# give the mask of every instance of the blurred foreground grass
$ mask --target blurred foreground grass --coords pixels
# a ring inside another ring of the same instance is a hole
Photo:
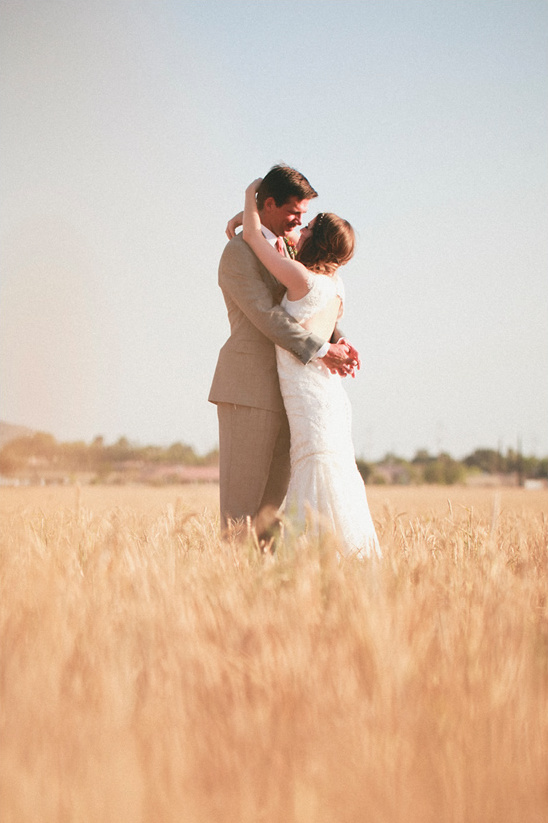
[[[218,538],[217,488],[192,487],[3,489],[0,504],[0,737],[0,808],[2,823],[65,821],[133,823],[257,823],[445,823],[545,823],[548,817],[548,493],[540,491],[370,487],[367,493],[385,555],[381,562],[337,562],[332,545],[287,546],[274,557],[260,557],[252,546],[223,545]]]

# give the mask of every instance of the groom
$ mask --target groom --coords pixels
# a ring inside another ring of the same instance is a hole
[[[320,357],[328,367],[346,373],[356,365],[358,352],[345,342],[331,343],[306,330],[279,306],[285,290],[266,269],[238,233],[226,245],[220,261],[218,279],[227,308],[231,332],[220,352],[208,400],[217,405],[219,429],[220,471],[220,506],[223,531],[241,528],[249,515],[253,520],[262,509],[273,507],[276,511],[284,501],[289,481],[289,428],[280,391],[276,366],[275,343],[288,350],[304,364]],[[300,225],[311,201],[317,194],[305,177],[294,169],[286,166],[274,166],[263,179],[257,194],[257,203],[265,237],[283,253],[287,254],[283,238]]]

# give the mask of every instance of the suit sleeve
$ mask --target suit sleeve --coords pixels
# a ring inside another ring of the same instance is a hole
[[[248,247],[231,241],[224,249],[219,268],[219,283],[223,291],[229,294],[238,307],[259,330],[274,343],[291,352],[304,364],[310,362],[325,341],[316,335],[306,330],[276,303],[271,292],[261,277],[260,263]]]

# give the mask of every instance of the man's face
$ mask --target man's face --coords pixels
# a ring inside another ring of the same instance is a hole
[[[302,224],[302,217],[306,214],[310,200],[306,199],[300,200],[296,197],[291,198],[281,206],[276,206],[274,199],[271,197],[266,199],[261,215],[261,222],[277,236],[285,236]]]

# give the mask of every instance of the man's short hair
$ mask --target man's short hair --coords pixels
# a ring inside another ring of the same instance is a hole
[[[273,197],[277,207],[282,206],[294,196],[299,200],[312,199],[319,195],[312,187],[306,177],[296,170],[288,166],[282,165],[274,165],[263,179],[257,191],[257,208],[262,211],[267,198]]]

